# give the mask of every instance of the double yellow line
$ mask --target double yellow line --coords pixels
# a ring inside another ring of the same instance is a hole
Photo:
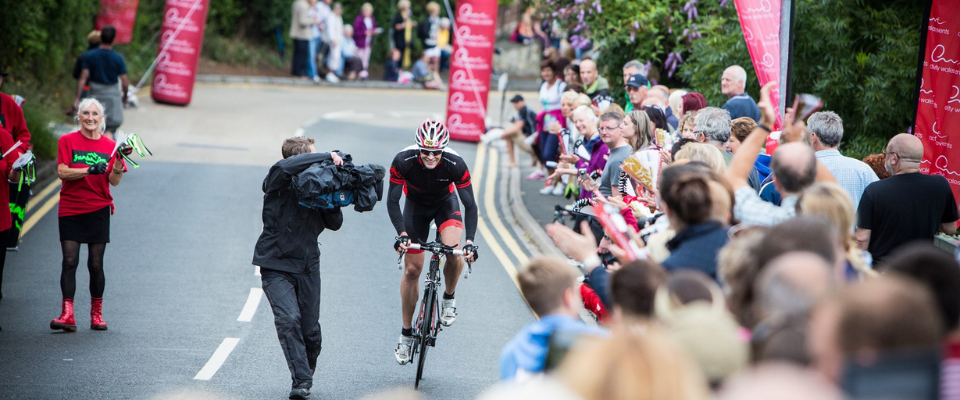
[[[499,154],[496,150],[490,151],[486,144],[481,142],[477,149],[477,156],[473,170],[475,171],[473,182],[476,188],[483,188],[483,200],[480,204],[482,208],[481,216],[488,218],[493,228],[492,231],[483,218],[478,219],[478,228],[487,245],[519,289],[517,278],[518,269],[499,242],[501,240],[513,256],[522,265],[528,264],[529,258],[507,229],[499,214],[495,199],[496,186],[499,169]]]
[[[41,201],[52,192],[60,188],[61,180],[55,179],[45,187],[38,193],[30,199],[25,211],[25,215],[30,214],[24,223],[21,229],[21,240],[39,221],[46,214],[59,202],[60,196],[59,191],[44,202],[36,211],[31,214],[30,211],[33,211],[34,205]]]

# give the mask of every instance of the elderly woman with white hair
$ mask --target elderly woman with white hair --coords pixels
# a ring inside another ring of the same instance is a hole
[[[77,118],[80,130],[61,136],[58,142],[57,170],[59,178],[63,181],[60,193],[58,218],[60,239],[63,257],[60,283],[62,294],[62,311],[60,317],[51,321],[51,329],[71,332],[76,331],[73,308],[76,285],[76,272],[79,262],[80,245],[85,242],[88,246],[88,267],[90,274],[91,312],[91,330],[107,330],[107,325],[102,318],[102,304],[105,282],[103,267],[103,258],[106,244],[110,241],[110,219],[114,209],[110,187],[118,185],[126,168],[119,154],[113,154],[117,143],[103,134],[106,124],[104,106],[95,98],[86,98],[79,103]],[[127,153],[130,149],[125,147],[118,150]]]
[[[587,175],[603,172],[610,150],[600,139],[598,127],[599,119],[589,106],[580,105],[572,113],[573,124],[577,128],[583,139],[583,149],[574,149],[573,154],[560,156],[560,160],[565,163],[573,164],[576,168],[560,168],[556,169],[556,175],[578,175],[580,169],[584,169]],[[579,199],[592,198],[592,192],[580,188]],[[579,156],[589,154],[589,158]]]

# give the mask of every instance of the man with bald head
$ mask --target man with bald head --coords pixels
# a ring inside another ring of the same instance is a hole
[[[734,65],[729,67],[723,72],[721,82],[721,92],[729,98],[722,108],[729,111],[732,119],[743,117],[749,117],[760,123],[760,110],[757,104],[750,96],[745,93],[745,88],[747,76],[746,72],[741,66]]]
[[[922,174],[918,171],[924,152],[921,140],[911,134],[900,134],[893,137],[886,146],[884,165],[891,177],[872,183],[865,189],[858,208],[858,226],[856,238],[861,249],[866,249],[873,255],[874,265],[880,265],[885,257],[898,247],[914,240],[932,241],[938,231],[954,235],[959,217],[954,195],[948,182],[943,176]]]
[[[833,291],[834,283],[831,273],[832,268],[822,256],[808,251],[797,251],[784,254],[770,261],[760,273],[755,283],[757,324],[754,328],[753,353],[756,361],[786,361],[804,365],[809,363],[808,350],[805,345],[806,333],[810,311],[822,299]]]
[[[580,62],[580,74],[584,89],[591,100],[595,100],[598,104],[604,101],[608,101],[607,106],[613,100],[609,91],[609,83],[604,77],[600,76],[596,63],[593,60],[587,59]],[[607,107],[601,106],[601,111]]]
[[[769,99],[774,83],[770,82],[761,91],[761,96],[764,106],[761,122],[746,138],[728,165],[726,177],[735,191],[734,216],[745,224],[772,226],[796,216],[795,206],[800,193],[815,182],[818,176],[818,163],[811,147],[801,142],[803,129],[802,121],[798,121],[796,125],[785,128],[783,137],[786,143],[778,147],[772,158],[771,165],[772,172],[777,178],[774,182],[776,188],[783,197],[779,206],[762,200],[755,190],[749,185],[748,181],[761,148],[770,132],[768,127],[775,121],[776,114]],[[700,114],[697,119],[698,129],[702,129]],[[833,181],[828,172],[822,178]]]

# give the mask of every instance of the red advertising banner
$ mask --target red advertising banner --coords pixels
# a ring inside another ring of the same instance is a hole
[[[960,181],[960,2],[953,0],[932,0],[930,16],[927,27],[924,57],[915,131],[916,136],[921,139],[924,145],[924,157],[920,169],[922,173],[944,176],[950,183],[956,198]]]
[[[151,90],[151,97],[157,102],[181,105],[190,104],[201,49],[209,0],[167,0],[162,28],[160,36],[158,57]]]
[[[766,82],[780,82],[780,36],[781,14],[781,0],[734,0],[745,41],[761,88]],[[778,119],[774,129],[779,129],[780,121],[779,101],[782,89],[778,87],[771,93],[773,105],[777,110]]]
[[[138,0],[101,0],[101,5],[99,13],[96,18],[95,25],[96,29],[100,30],[107,25],[111,25],[117,29],[117,35],[113,44],[122,44],[131,42],[134,26]]]
[[[485,121],[495,37],[495,28],[497,13],[497,2],[489,0],[461,0],[457,2],[455,17],[456,29],[454,36],[454,49],[451,61],[446,123],[452,139],[477,142],[485,131]]]

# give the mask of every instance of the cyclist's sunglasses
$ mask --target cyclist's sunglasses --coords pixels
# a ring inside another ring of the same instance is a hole
[[[420,149],[420,154],[423,156],[430,156],[439,157],[443,154],[443,150],[428,150]]]

